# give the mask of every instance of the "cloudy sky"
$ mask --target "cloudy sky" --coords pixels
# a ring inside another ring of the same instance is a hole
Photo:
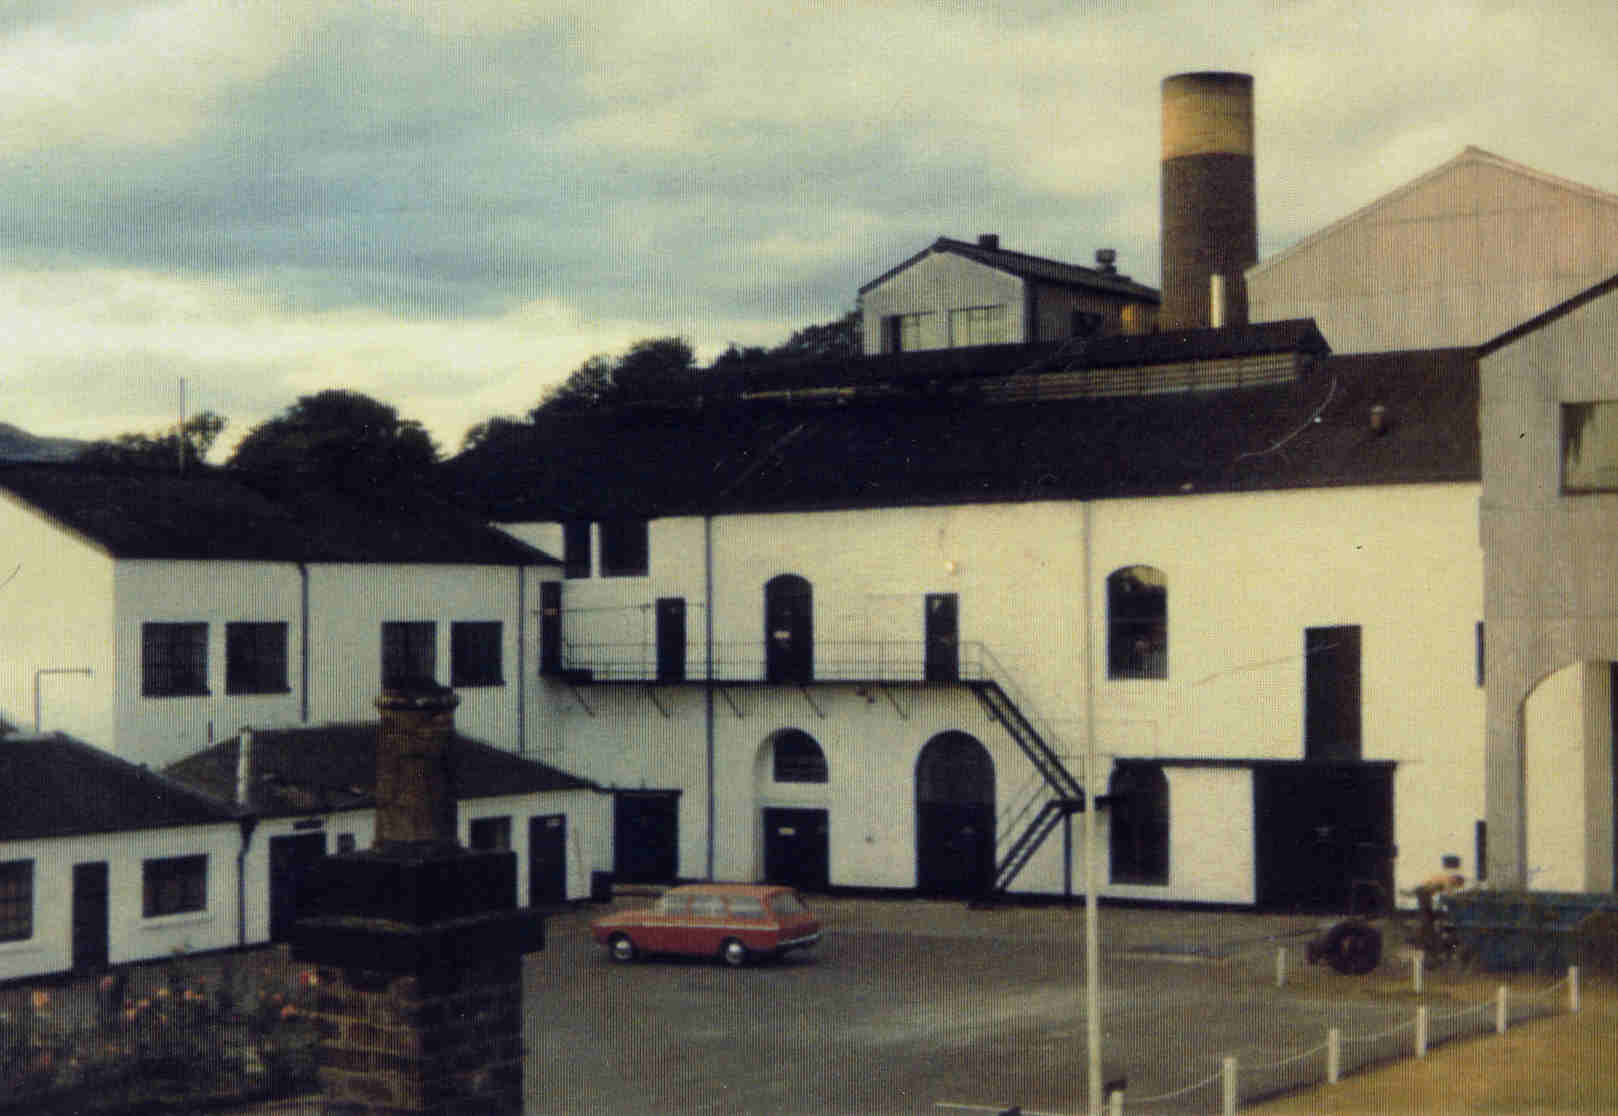
[[[646,337],[684,334],[707,360],[731,343],[770,345],[852,307],[857,286],[939,237],[998,232],[1004,246],[1087,264],[1098,246],[1118,249],[1120,270],[1157,285],[1159,81],[1182,70],[1237,69],[1255,75],[1261,253],[1273,253],[1474,145],[1574,181],[1618,193],[1618,7],[1610,2],[1380,4],[1357,2],[832,2],[549,0],[0,0],[0,419],[38,434],[94,438],[173,423],[181,400],[230,418],[225,445],[302,394],[338,385],[367,392],[426,424],[446,452],[481,418],[522,412],[584,359]]]

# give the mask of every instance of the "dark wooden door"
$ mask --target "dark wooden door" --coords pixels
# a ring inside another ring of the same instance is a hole
[[[326,855],[326,838],[323,832],[274,837],[269,840],[270,908],[270,935],[272,941],[286,941],[299,915],[299,896],[305,879]]]
[[[656,675],[659,682],[682,682],[686,676],[687,633],[686,624],[686,601],[682,598],[659,598],[655,605]]]
[[[531,818],[529,824],[529,905],[533,906],[566,903],[566,843],[567,835],[565,815],[548,815]]]
[[[109,869],[106,861],[74,864],[72,876],[72,964],[75,971],[92,971],[106,967],[109,957]]]
[[[543,582],[540,587],[540,670],[542,674],[557,674],[563,670],[562,642],[562,587],[560,582]]]
[[[662,791],[619,791],[615,796],[614,825],[614,870],[617,881],[632,883],[665,883],[674,880],[678,870],[678,793]]]
[[[812,588],[807,580],[795,575],[781,575],[770,580],[765,587],[766,678],[772,682],[809,682],[813,676]]]
[[[952,731],[935,736],[923,749],[916,766],[917,888],[925,894],[965,897],[982,894],[992,886],[995,868],[996,823],[995,812],[995,777],[992,759],[980,741],[965,733]]]
[[[1392,897],[1394,770],[1393,764],[1291,763],[1262,766],[1254,770],[1258,904],[1265,909],[1322,912],[1362,911]]]
[[[924,623],[925,641],[925,680],[932,682],[949,682],[959,679],[958,595],[954,594],[928,594],[925,599],[925,619]]]
[[[1361,632],[1358,626],[1347,625],[1305,629],[1305,730],[1304,753],[1306,759],[1325,761],[1358,760],[1361,756]]]
[[[767,882],[792,886],[805,891],[821,892],[827,889],[829,882],[829,812],[824,809],[802,808],[766,808],[764,812],[765,844],[765,873]]]

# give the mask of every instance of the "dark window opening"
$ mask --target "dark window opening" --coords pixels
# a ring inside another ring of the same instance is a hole
[[[488,851],[492,850],[503,851],[512,849],[512,819],[508,816],[475,819],[469,823],[469,843],[472,850]]]
[[[30,859],[0,863],[0,941],[26,940],[33,936],[34,887],[34,861]]]
[[[499,686],[504,684],[502,664],[503,625],[500,621],[453,622],[451,633],[451,687]]]
[[[1169,803],[1167,778],[1161,767],[1154,764],[1118,763],[1108,786],[1112,802],[1109,817],[1110,881],[1117,884],[1167,885],[1169,881]]]
[[[154,697],[173,696],[195,696],[207,694],[207,623],[143,623],[142,628],[142,695]]]
[[[1476,623],[1475,634],[1475,677],[1476,685],[1480,687],[1486,685],[1485,632],[1485,623],[1480,621]]]
[[[1130,566],[1114,571],[1107,579],[1108,633],[1108,676],[1114,679],[1167,679],[1167,599],[1166,580],[1161,571],[1149,566]]]
[[[1319,761],[1359,761],[1362,753],[1361,675],[1361,629],[1357,624],[1305,629],[1305,759]]]
[[[226,690],[231,694],[289,693],[287,666],[288,625],[282,622],[235,622],[226,624]]]
[[[146,860],[143,865],[143,914],[146,918],[205,910],[207,895],[207,858],[204,854],[178,857]]]
[[[1073,338],[1087,338],[1098,334],[1101,330],[1105,320],[1103,315],[1098,313],[1080,310],[1072,310],[1070,317],[1070,329],[1069,336]]]
[[[1618,491],[1618,401],[1598,401],[1561,405],[1562,441],[1562,491],[1568,493]]]
[[[601,571],[603,577],[620,577],[645,576],[649,569],[649,553],[648,524],[646,520],[615,520],[601,522]]]
[[[337,849],[339,853],[351,853],[356,851],[357,845],[356,835],[353,833],[339,833],[337,837]]]
[[[435,686],[436,660],[436,623],[429,622],[383,622],[382,627],[382,684],[384,688],[401,689]]]
[[[564,577],[568,579],[590,578],[591,572],[591,524],[587,521],[571,521],[563,524],[564,540]]]
[[[809,783],[828,783],[828,765],[822,749],[812,737],[800,730],[790,729],[777,734],[773,746],[773,777],[776,782]]]

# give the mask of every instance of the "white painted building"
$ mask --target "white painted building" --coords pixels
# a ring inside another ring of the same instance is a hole
[[[1458,156],[1250,268],[1245,274],[1254,321],[1313,317],[1336,353],[1370,352],[1482,344],[1618,272],[1618,196],[1550,175],[1470,146]]]
[[[8,802],[0,814],[0,981],[117,964],[238,945],[236,856],[241,842],[241,824],[235,813],[219,802],[92,747],[56,734],[0,736],[0,782]]]
[[[356,509],[311,499],[273,501],[224,474],[100,473],[61,466],[0,468],[0,535],[6,539],[6,590],[0,594],[0,716],[40,729],[64,731],[134,761],[161,765],[197,751],[241,728],[368,718],[388,670],[420,674],[457,690],[459,724],[468,734],[520,752],[533,745],[544,710],[532,684],[539,586],[561,573],[546,556],[424,501],[418,507]]]
[[[859,289],[863,349],[867,355],[1089,337],[1094,335],[1149,331],[1156,316],[1159,293],[1116,272],[1114,252],[1100,249],[1093,269],[1001,248],[998,236],[989,233],[970,243],[944,237]]]
[[[1103,893],[1112,898],[1267,906],[1343,906],[1374,884],[1407,886],[1454,857],[1473,875],[1484,802],[1477,630],[1483,614],[1474,362],[1464,350],[1331,359],[1308,322],[1104,340],[1076,355],[1055,344],[975,353],[969,370],[948,352],[869,362],[832,391],[788,400],[755,379],[751,397],[603,416],[571,416],[528,443],[457,461],[511,532],[566,557],[547,678],[556,725],[551,761],[618,790],[616,868],[622,878],[716,877],[971,894],[1009,867],[1043,809],[1052,825],[1009,888],[1056,895],[1084,887],[1078,783],[1103,802]],[[610,431],[627,459],[617,466],[585,453]],[[1102,765],[1088,778],[1081,758],[1092,729]]]

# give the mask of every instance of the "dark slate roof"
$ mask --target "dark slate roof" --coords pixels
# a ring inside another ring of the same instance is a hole
[[[250,755],[253,772],[247,807],[262,817],[373,808],[374,800],[377,722],[254,730]],[[514,753],[456,734],[450,750],[457,799],[472,799],[553,791],[599,790],[594,783]],[[165,768],[165,774],[223,800],[234,800],[240,740],[237,735]]]
[[[958,255],[1026,279],[1057,285],[1124,294],[1137,301],[1160,302],[1159,292],[1120,274],[981,244],[940,237],[933,244],[860,287],[858,292],[862,295],[930,255],[940,253]]]
[[[279,498],[224,470],[202,469],[185,473],[37,465],[0,467],[0,487],[119,558],[324,562],[518,565],[554,563],[551,558],[427,494],[404,501],[382,501],[366,507],[311,493]]]
[[[19,840],[230,822],[238,817],[230,807],[180,783],[58,733],[46,736],[0,736],[0,783],[6,802],[0,810],[0,840]]]
[[[853,390],[755,392],[753,397],[708,398],[701,406],[579,414],[548,420],[519,436],[451,461],[447,481],[498,521],[804,510],[1052,499],[1102,499],[1185,493],[1480,479],[1476,359],[1469,348],[1313,358],[1291,382],[1221,390],[999,403],[971,390],[973,379],[1084,366],[1051,345],[939,351],[862,363],[864,379],[849,375],[852,365],[824,371],[827,385],[854,385]],[[1231,331],[1196,331],[1227,336],[1134,338],[1136,359],[1145,364],[1170,352],[1228,357]],[[1387,410],[1385,433],[1372,432],[1369,414],[1378,403]],[[1300,351],[1310,352],[1312,325],[1292,335]],[[1248,334],[1273,342],[1277,329],[1252,326]]]

